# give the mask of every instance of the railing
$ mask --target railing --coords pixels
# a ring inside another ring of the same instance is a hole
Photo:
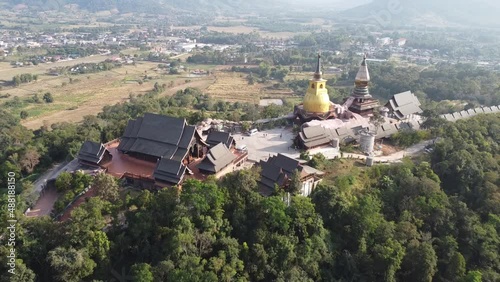
[[[121,140],[119,138],[115,138],[117,139],[114,139],[110,141],[109,141],[103,145],[105,146],[105,147],[118,142]]]
[[[234,164],[238,164],[241,161],[247,158],[248,156],[248,152],[244,152],[244,153],[238,156],[233,162]]]
[[[84,190],[74,197],[72,201],[64,208],[62,212],[61,212],[55,216],[54,215],[54,219],[59,220],[67,211],[78,199],[84,195],[93,188],[89,185],[88,187],[84,189]]]
[[[135,174],[129,172],[125,172],[122,177],[126,178],[130,178],[132,179],[146,181],[150,182],[154,182],[154,179],[152,177],[143,175]]]

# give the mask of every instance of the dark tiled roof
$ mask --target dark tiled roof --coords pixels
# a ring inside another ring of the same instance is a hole
[[[231,164],[236,157],[223,143],[219,143],[219,144],[213,147],[209,150],[207,155],[198,166],[198,169],[214,173],[216,173],[220,171],[224,168]]]
[[[90,141],[85,141],[82,145],[77,157],[79,160],[97,164],[101,161],[106,151],[106,150],[103,144]]]
[[[285,156],[281,154],[277,154],[279,155],[269,158],[267,162],[260,161],[260,164],[262,169],[260,183],[269,189],[274,189],[275,184],[281,186],[285,184],[285,180],[290,177],[296,169],[299,170],[301,169],[299,161]]]
[[[261,175],[265,178],[274,182],[275,182],[279,179],[280,175],[282,172],[281,168],[268,161],[266,162],[261,161],[260,165],[261,165],[262,170],[261,171]]]
[[[260,185],[260,193],[265,196],[271,195],[274,190],[275,185],[282,187],[286,184],[286,180],[291,178],[295,170],[297,170],[302,173],[303,176],[313,174],[322,176],[323,172],[317,170],[307,166],[302,166],[298,160],[291,158],[281,154],[279,154],[270,158],[266,161],[260,161],[261,171],[261,177],[259,181]]]
[[[171,159],[177,161],[181,161],[185,159],[187,155],[188,151],[188,149],[180,148],[178,148],[174,155],[173,155]]]
[[[158,163],[153,175],[156,181],[158,181],[170,184],[178,184],[181,182],[186,171],[186,167],[181,162],[165,158],[162,158]]]
[[[213,147],[221,143],[225,144],[227,148],[231,148],[232,144],[234,141],[233,137],[229,134],[231,133],[216,131],[211,131],[208,135],[206,141],[207,144],[211,147]]]
[[[147,113],[144,117],[129,121],[118,148],[120,151],[128,153],[132,152],[149,155],[156,157],[173,158],[179,159],[182,154],[176,151],[189,148],[193,141],[195,134],[195,127],[187,125],[185,119],[176,118],[160,115]]]
[[[290,174],[293,173],[294,170],[298,169],[300,165],[298,160],[291,158],[281,154],[278,154],[278,155],[272,158],[271,157],[271,162],[276,166],[280,167],[281,168],[286,172]]]

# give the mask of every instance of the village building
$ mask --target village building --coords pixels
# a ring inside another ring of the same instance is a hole
[[[309,196],[321,180],[324,173],[309,166],[301,164],[298,160],[288,157],[282,154],[270,157],[267,161],[260,161],[259,165],[261,166],[261,177],[259,181],[260,193],[265,196],[271,196],[275,191],[275,187],[277,186],[285,189],[289,187],[292,177],[295,172],[299,173],[301,185],[300,193],[299,194],[303,196]]]

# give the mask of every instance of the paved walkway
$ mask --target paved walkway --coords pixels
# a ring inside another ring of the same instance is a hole
[[[65,171],[73,172],[74,171],[78,169],[79,165],[77,159],[72,160],[72,161],[54,165],[53,167],[43,174],[35,181],[33,183],[36,192],[41,192],[46,184],[48,180],[58,178],[59,174]]]
[[[37,217],[41,216],[50,215],[51,211],[52,211],[53,207],[59,196],[57,192],[55,187],[51,187],[53,188],[49,188],[45,189],[33,208],[28,212],[26,214],[27,217]]]
[[[433,140],[426,140],[428,141],[423,141],[404,150],[385,156],[374,156],[374,162],[390,163],[399,162],[406,156],[413,156],[418,154],[422,152],[425,148],[427,146],[433,143]],[[332,148],[317,148],[309,151],[311,155],[322,153],[328,159],[340,158],[341,155],[338,149]],[[361,159],[366,160],[367,156],[365,155],[350,153],[343,153],[343,158],[348,158]]]
[[[235,134],[234,136],[237,146],[243,144],[247,146],[249,155],[249,160],[257,162],[261,160],[266,160],[271,156],[276,155],[279,153],[296,159],[300,157],[300,152],[292,148],[295,135],[291,129],[286,129],[278,128],[269,130],[262,131],[252,136],[248,136],[241,134]],[[396,162],[400,162],[404,157],[416,155],[424,150],[426,146],[432,144],[433,140],[426,141],[423,141],[404,150],[385,156],[374,156],[374,162],[391,163]],[[321,153],[328,159],[340,158],[341,156],[339,149],[331,147],[324,147],[310,150],[309,153],[311,156],[315,154]],[[366,160],[367,156],[366,155],[350,153],[343,153],[343,158],[353,158]]]
[[[50,215],[53,207],[59,196],[60,196],[54,188],[50,188],[45,189],[48,180],[57,178],[59,174],[65,171],[72,172],[78,169],[79,165],[78,161],[75,158],[73,161],[54,165],[52,168],[43,174],[33,183],[34,187],[34,193],[39,193],[40,196],[35,205],[30,211],[26,213],[26,216],[31,217],[35,217],[47,215]]]

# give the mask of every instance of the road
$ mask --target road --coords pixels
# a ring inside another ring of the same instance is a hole
[[[401,161],[404,157],[417,155],[423,151],[425,147],[433,143],[434,140],[426,140],[428,141],[423,141],[404,150],[385,156],[374,156],[374,162],[393,163]],[[341,155],[338,149],[332,148],[320,148],[316,149],[310,150],[310,156],[318,153],[324,154],[327,159],[332,159],[340,157]],[[367,156],[365,155],[350,153],[344,153],[343,156],[345,158],[349,158],[362,159],[366,160]]]
[[[44,186],[48,180],[52,179],[57,178],[60,173],[64,171],[73,171],[77,169],[78,165],[78,161],[75,159],[70,162],[66,162],[59,164],[54,165],[54,167],[50,169],[39,177],[33,184],[35,188],[35,191],[39,193],[40,192],[42,191]]]
[[[51,211],[54,204],[59,196],[54,186],[52,189],[48,189],[41,193],[44,189],[48,180],[57,178],[59,174],[65,171],[74,171],[78,169],[79,165],[78,161],[75,159],[72,161],[54,165],[53,167],[43,174],[35,181],[33,183],[35,191],[40,196],[33,208],[25,214],[29,217],[36,217],[40,216],[49,215]]]
[[[174,56],[172,56],[171,59],[174,59],[179,58],[188,54],[190,53],[184,53]]]

